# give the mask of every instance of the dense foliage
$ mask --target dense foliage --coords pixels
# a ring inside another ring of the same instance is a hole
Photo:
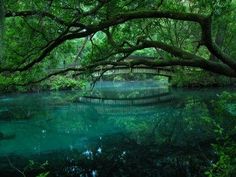
[[[201,68],[213,72],[233,77],[235,77],[236,36],[235,11],[236,5],[234,0],[203,0],[199,1],[159,0],[126,1],[108,0],[94,0],[90,1],[84,0],[80,1],[70,0],[31,1],[25,0],[20,1],[16,0],[8,0],[1,3],[2,7],[0,21],[3,34],[3,40],[2,44],[3,56],[0,69],[1,76],[0,81],[1,87],[5,87],[11,85],[28,85],[46,79],[55,75],[69,73],[69,79],[73,73],[79,75],[97,68],[111,66],[123,66],[134,67],[140,65],[144,65],[150,67],[176,65]],[[126,61],[125,58],[131,54],[155,57],[151,60],[144,60]],[[3,20],[5,13],[5,20]]]

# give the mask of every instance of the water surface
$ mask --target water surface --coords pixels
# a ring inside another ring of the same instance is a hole
[[[218,100],[218,96],[224,91],[235,92],[234,88],[210,89],[182,89],[178,90],[138,82],[136,83],[125,83],[127,89],[124,89],[124,83],[119,83],[121,87],[115,89],[106,84],[102,86],[97,85],[93,91],[88,93],[86,99],[81,99],[81,95],[78,91],[52,92],[24,94],[13,94],[0,96],[0,132],[5,136],[0,139],[0,176],[23,176],[15,168],[24,172],[26,176],[36,176],[41,173],[49,171],[51,176],[152,176],[172,176],[202,176],[205,169],[210,163],[210,158],[215,159],[210,143],[215,141],[215,128],[211,121],[220,119],[212,106],[212,100]],[[235,125],[235,121],[227,118],[224,122],[225,129],[229,129]],[[229,113],[233,115],[235,111],[235,103],[231,103]],[[96,97],[103,97],[102,101],[90,101]],[[145,100],[145,97],[152,98],[152,93],[154,99]],[[47,161],[44,167],[39,167]],[[116,98],[121,101],[115,103]],[[88,95],[93,98],[87,99]]]

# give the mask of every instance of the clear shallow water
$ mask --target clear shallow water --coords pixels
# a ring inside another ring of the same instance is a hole
[[[135,102],[124,102],[116,105],[114,95],[125,95],[126,101],[128,92],[124,87],[114,89],[113,99],[108,102],[96,102],[90,103],[90,100],[81,102],[79,92],[58,92],[4,95],[0,96],[0,132],[5,135],[0,140],[0,176],[22,176],[11,164],[22,171],[29,163],[29,159],[37,163],[49,162],[45,168],[39,168],[40,164],[25,171],[26,176],[35,176],[41,172],[50,171],[50,176],[158,176],[200,176],[210,162],[203,157],[214,158],[214,154],[211,149],[210,143],[214,140],[215,134],[214,127],[206,117],[216,120],[217,116],[212,110],[211,101],[218,99],[218,95],[224,91],[235,92],[235,89],[209,89],[193,90],[183,89],[175,90],[152,85],[151,90],[144,84],[127,84],[129,89],[136,92],[135,96],[146,96],[150,97],[152,93],[156,93],[154,102],[131,104]],[[96,94],[102,91],[110,97],[112,88],[105,84],[105,87],[95,87]],[[224,124],[228,129],[235,125],[235,121],[227,119]],[[132,96],[131,100],[136,97]]]

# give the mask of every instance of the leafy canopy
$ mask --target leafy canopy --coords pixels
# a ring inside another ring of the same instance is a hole
[[[21,0],[8,0],[3,3],[4,11],[1,10],[4,17],[3,44],[3,57],[1,61],[0,70],[1,78],[5,79],[5,84],[15,84],[26,85],[44,80],[54,75],[71,72],[79,74],[90,71],[97,68],[104,67],[124,66],[133,67],[140,65],[144,65],[148,67],[183,66],[195,67],[232,77],[236,77],[236,24],[234,23],[236,18],[236,2],[232,0],[137,0],[123,1],[125,0],[50,0],[46,1],[42,0],[37,1]],[[127,61],[125,58],[131,55],[152,56],[153,60],[131,60]],[[0,23],[3,24],[3,19]]]

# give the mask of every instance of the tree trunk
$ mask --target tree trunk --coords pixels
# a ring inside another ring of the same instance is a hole
[[[218,46],[221,50],[222,49],[224,42],[225,36],[227,31],[228,25],[227,23],[220,23],[218,26],[218,27],[216,35],[215,42]],[[212,53],[210,56],[210,60],[214,61],[218,61],[218,60]]]
[[[3,0],[0,0],[0,64],[3,56],[3,35],[4,21],[4,9]]]

